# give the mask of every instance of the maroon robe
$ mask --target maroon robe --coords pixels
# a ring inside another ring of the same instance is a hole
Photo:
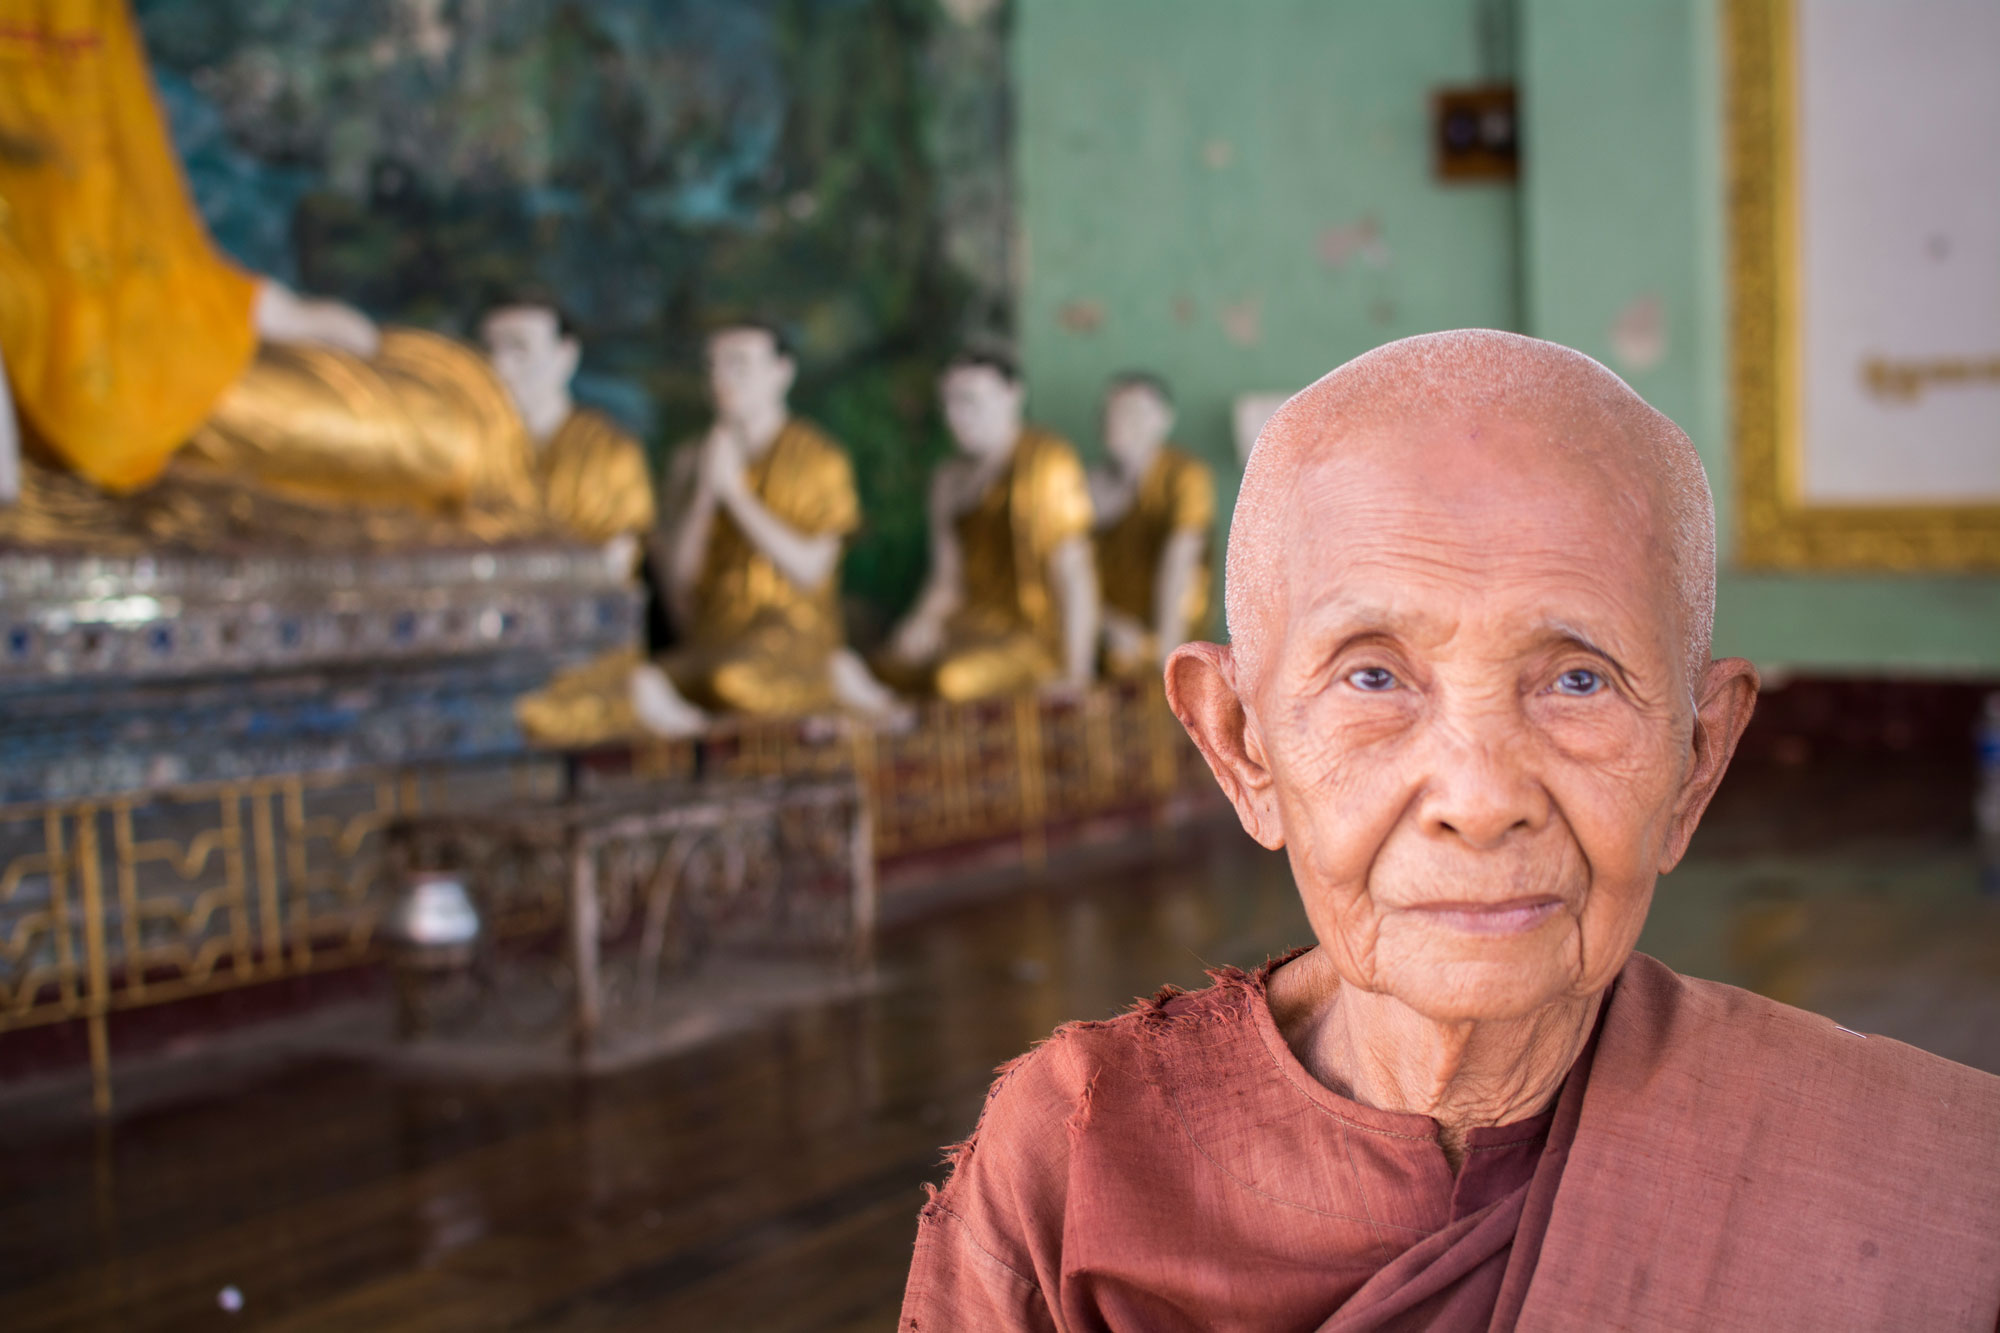
[[[2000,1079],[1717,983],[1688,980],[1635,953],[1606,999],[1596,1032],[1549,1111],[1532,1120],[1473,1132],[1464,1169],[1454,1178],[1427,1117],[1377,1111],[1334,1094],[1299,1065],[1270,1016],[1263,973],[1222,972],[1205,991],[1164,997],[1114,1021],[1073,1024],[1003,1071],[948,1183],[923,1210],[903,1314],[903,1330],[1290,1330],[1341,1333],[1397,1328],[1995,1329],[2000,1323]]]

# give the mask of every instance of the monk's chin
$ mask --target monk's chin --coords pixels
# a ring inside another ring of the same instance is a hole
[[[1436,1022],[1504,1021],[1528,1017],[1549,1005],[1576,995],[1581,974],[1573,930],[1552,927],[1509,936],[1469,935],[1462,932],[1428,929],[1392,932],[1386,929],[1376,945],[1376,988]]]

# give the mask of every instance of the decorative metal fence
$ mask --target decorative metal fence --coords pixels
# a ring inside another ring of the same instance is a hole
[[[1208,769],[1169,710],[1157,683],[1100,685],[1069,698],[1024,696],[960,704],[929,703],[914,728],[901,732],[765,724],[743,728],[730,745],[703,757],[730,774],[788,776],[853,769],[870,799],[877,856],[885,860],[957,846],[1018,837],[1031,864],[1043,858],[1049,828],[1099,815],[1160,806],[1181,794],[1214,790]],[[685,773],[694,760],[686,746],[663,745],[640,754],[639,765],[664,773]]]
[[[532,759],[474,767],[294,775],[157,789],[92,799],[0,808],[0,1032],[77,1019],[86,1021],[103,1105],[108,1055],[105,1020],[112,1012],[360,963],[375,955],[375,928],[386,899],[380,883],[381,831],[390,820],[422,809],[555,796],[565,775],[559,759]]]
[[[377,927],[391,897],[383,870],[383,829],[400,816],[564,799],[576,777],[566,757],[554,755],[436,768],[302,774],[159,788],[81,800],[0,807],[0,1033],[70,1020],[86,1023],[99,1107],[108,1107],[108,1018],[115,1012],[368,962],[381,955]],[[701,742],[643,746],[632,755],[633,777],[683,781],[705,775],[795,777],[853,771],[869,804],[877,860],[1015,837],[1031,865],[1044,857],[1048,829],[1112,812],[1158,808],[1182,793],[1213,789],[1208,774],[1155,687],[1107,684],[1065,700],[1029,697],[925,706],[917,725],[901,734],[797,720],[748,723]]]

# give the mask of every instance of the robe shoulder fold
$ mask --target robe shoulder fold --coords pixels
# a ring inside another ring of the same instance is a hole
[[[1262,997],[1262,978],[1224,969],[1207,990],[1163,993],[1110,1021],[1070,1025],[999,1074],[974,1135],[955,1150],[952,1177],[923,1210],[902,1328],[1109,1329],[1160,1333],[1317,1328],[1391,1261],[1450,1226],[1451,1174],[1428,1119],[1360,1108],[1315,1085],[1284,1049]],[[1459,1222],[1468,1231],[1492,1208]]]
[[[1787,1329],[1867,1327],[1992,1330],[2000,1321],[2000,1079],[1885,1038],[1851,1033],[1827,1019],[1728,986],[1680,977],[1653,959],[1634,954],[1612,995],[1576,1136],[1521,1317],[1521,1326]]]
[[[1036,565],[1065,540],[1089,533],[1093,518],[1086,475],[1075,449],[1063,438],[1039,427],[1026,427],[1018,441],[1010,478],[1013,491],[1013,520],[1031,562]]]
[[[545,447],[537,468],[542,505],[550,517],[586,542],[601,543],[622,533],[643,534],[653,526],[656,515],[654,493],[649,464],[639,442],[609,417],[591,408],[578,408]]]
[[[858,495],[852,464],[845,451],[816,425],[802,418],[791,417],[773,446],[766,465],[756,471],[758,495],[777,517],[808,535],[849,535],[859,526],[861,518]]]

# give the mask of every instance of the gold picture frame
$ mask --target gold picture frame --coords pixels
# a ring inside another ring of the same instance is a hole
[[[2000,505],[1808,505],[1802,498],[1802,466],[1796,132],[1797,94],[1792,0],[1725,0],[1725,82],[1729,186],[1730,292],[1738,522],[1737,563],[1746,567],[1788,570],[1967,571],[2000,568]]]

